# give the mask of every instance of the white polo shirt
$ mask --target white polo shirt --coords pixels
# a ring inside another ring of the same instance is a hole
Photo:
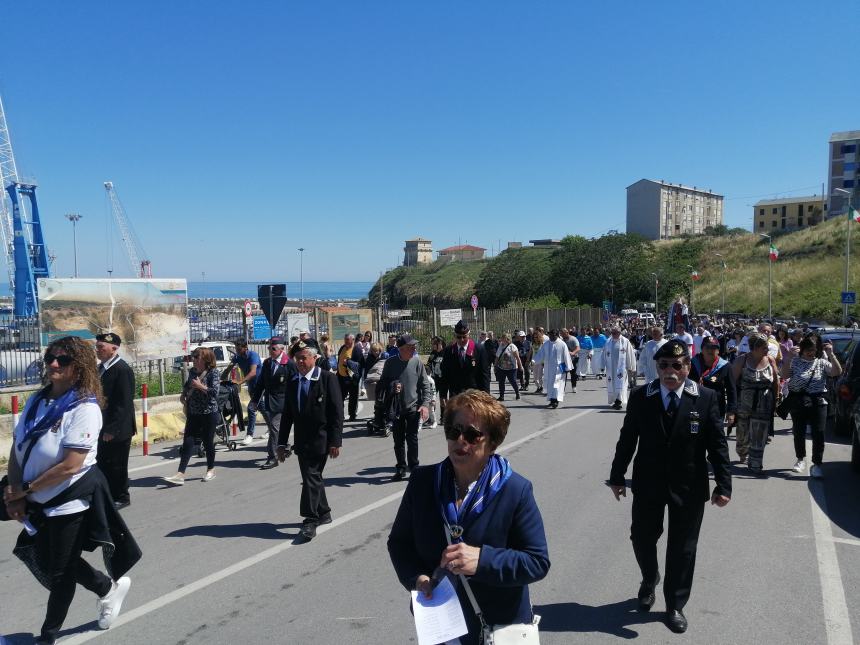
[[[97,444],[102,424],[102,412],[96,403],[86,402],[65,413],[60,421],[39,438],[31,452],[22,476],[24,481],[32,481],[55,465],[63,461],[66,448],[89,450],[80,471],[70,478],[49,489],[43,489],[31,494],[29,498],[38,503],[45,503],[68,488],[85,474],[96,464]],[[24,422],[32,403],[36,397],[32,397],[27,401],[15,432],[15,447],[17,461],[21,465],[30,440],[21,445],[24,434]],[[49,517],[72,514],[84,511],[89,508],[89,503],[82,500],[74,500],[56,507],[44,508],[44,514]],[[36,421],[43,417],[53,403],[42,399],[36,412]]]

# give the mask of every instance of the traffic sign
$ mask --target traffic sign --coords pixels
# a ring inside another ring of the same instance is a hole
[[[841,303],[844,304],[852,305],[856,304],[856,292],[851,291],[841,292]]]
[[[286,284],[266,284],[264,285],[258,285],[258,301],[269,323],[270,327],[274,328],[277,324],[283,311],[286,301]]]
[[[470,302],[472,308],[476,311],[478,307],[478,299],[477,295],[472,295]]]
[[[605,300],[604,300],[602,304],[602,308],[607,312],[611,311],[612,305],[611,301]]]
[[[252,305],[249,299],[244,302],[244,313],[246,317],[250,317],[252,312]]]

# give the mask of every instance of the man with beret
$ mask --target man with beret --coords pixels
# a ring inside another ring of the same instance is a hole
[[[115,505],[119,510],[130,504],[128,469],[128,463],[131,441],[136,431],[136,422],[134,405],[135,377],[131,366],[119,356],[118,351],[121,344],[121,337],[115,333],[104,333],[96,336],[96,353],[99,360],[99,371],[105,402],[105,406],[102,412],[103,420],[97,450],[97,463],[108,482]]]
[[[302,481],[302,490],[300,500],[300,512],[304,519],[300,535],[306,541],[313,539],[319,525],[331,523],[331,511],[326,498],[323,470],[328,458],[338,458],[342,444],[343,416],[343,401],[336,374],[321,369],[316,363],[318,350],[299,341],[290,348],[290,354],[295,362],[296,371],[287,384],[280,426],[277,453],[278,461],[283,462],[290,453],[289,438],[291,429],[295,429],[292,449],[297,455]]]
[[[443,379],[449,387],[449,398],[468,389],[477,389],[490,393],[490,361],[483,345],[474,341],[469,337],[470,331],[468,324],[465,320],[460,320],[454,327],[456,340],[444,350],[441,367]]]
[[[617,446],[608,483],[617,501],[626,494],[625,474],[635,452],[632,485],[633,494],[631,536],[634,553],[642,574],[638,595],[640,611],[649,611],[655,602],[655,590],[660,578],[656,545],[663,531],[665,509],[668,505],[668,533],[663,590],[666,606],[666,623],[673,632],[681,633],[687,630],[687,620],[683,612],[691,591],[699,532],[707,499],[719,507],[724,507],[731,498],[731,479],[728,450],[720,416],[716,393],[687,378],[690,371],[690,352],[685,342],[671,339],[654,354],[659,377],[631,394]],[[713,469],[716,486],[710,495],[706,456]]]
[[[267,449],[267,459],[260,469],[267,470],[276,467],[279,463],[276,457],[276,448],[279,444],[278,437],[287,384],[295,369],[285,350],[286,344],[284,338],[280,336],[274,336],[269,341],[269,355],[263,363],[250,396],[249,413],[256,412],[262,398],[263,404],[261,410],[269,430]]]

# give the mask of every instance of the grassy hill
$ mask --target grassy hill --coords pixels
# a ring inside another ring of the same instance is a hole
[[[442,258],[430,264],[411,267],[399,267],[387,272],[382,279],[386,303],[393,307],[404,307],[410,305],[421,304],[443,308],[448,307],[466,307],[481,273],[491,260],[463,262],[453,262],[448,258]],[[368,306],[379,306],[379,297],[380,281],[377,282],[368,294]]]

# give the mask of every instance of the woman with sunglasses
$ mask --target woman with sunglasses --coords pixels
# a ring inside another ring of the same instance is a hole
[[[96,464],[98,438],[102,424],[100,401],[102,393],[94,346],[80,338],[66,337],[51,342],[44,357],[47,385],[28,399],[16,429],[8,466],[8,484],[2,493],[9,519],[23,522],[26,530],[21,533],[14,551],[49,591],[46,616],[36,643],[55,643],[79,584],[98,597],[98,626],[106,630],[117,617],[130,585],[130,579],[123,576],[140,557],[140,551],[114,506],[107,482]],[[109,575],[95,569],[81,557],[82,550],[91,551],[104,546]]]
[[[446,410],[445,433],[449,457],[437,465],[417,468],[410,478],[388,540],[389,554],[400,582],[409,591],[416,590],[430,598],[437,583],[447,576],[457,591],[469,631],[459,639],[463,645],[478,644],[482,627],[463,586],[465,577],[487,625],[521,623],[531,624],[534,619],[527,586],[544,578],[550,566],[543,522],[529,481],[513,471],[507,460],[494,453],[506,437],[511,415],[505,407],[483,391],[469,390],[449,400]]]

